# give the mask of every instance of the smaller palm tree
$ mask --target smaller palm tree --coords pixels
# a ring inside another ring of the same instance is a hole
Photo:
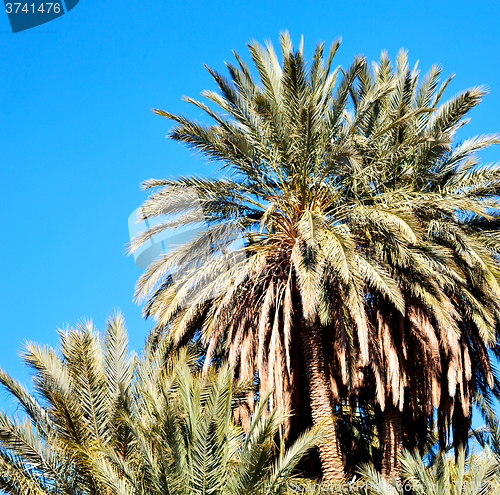
[[[188,349],[174,353],[163,344],[153,349],[147,346],[140,358],[128,352],[127,336],[122,316],[117,314],[109,319],[103,339],[90,322],[60,331],[60,347],[56,349],[31,343],[26,344],[22,359],[33,369],[33,394],[0,368],[0,384],[14,397],[25,414],[22,419],[0,411],[0,491],[15,495],[101,495],[218,494],[283,494],[293,470],[306,452],[321,440],[322,433],[317,429],[306,432],[288,449],[277,449],[273,440],[286,417],[277,410],[267,413],[268,394],[258,402],[246,434],[234,418],[252,387],[232,382],[230,368],[222,366],[218,373],[211,370],[203,377],[197,372],[197,359]]]
[[[365,466],[359,470],[364,487],[370,495],[379,495],[411,493],[418,495],[487,495],[500,494],[500,464],[498,459],[488,448],[480,454],[473,454],[466,456],[465,448],[459,448],[457,458],[450,458],[445,452],[441,452],[428,466],[418,453],[413,454],[406,450],[402,454],[400,458],[400,467],[401,481],[393,478],[390,482],[370,466]]]

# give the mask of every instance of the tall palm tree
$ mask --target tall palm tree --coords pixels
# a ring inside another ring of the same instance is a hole
[[[209,68],[221,92],[203,92],[208,99],[220,106],[229,117],[217,113],[201,101],[185,98],[217,121],[215,125],[205,126],[178,115],[156,110],[177,123],[168,136],[220,163],[231,178],[211,179],[197,177],[146,181],[145,188],[161,187],[142,206],[140,219],[168,214],[177,216],[143,232],[132,241],[132,251],[163,229],[196,224],[200,217],[190,204],[180,200],[186,188],[194,188],[211,229],[173,252],[160,256],[140,279],[136,294],[139,301],[146,299],[145,314],[159,320],[151,339],[155,340],[164,332],[176,343],[196,335],[200,328],[207,350],[206,365],[221,347],[240,377],[250,379],[257,375],[262,390],[274,387],[271,405],[298,412],[300,405],[300,391],[306,389],[310,399],[312,423],[329,422],[328,442],[319,447],[325,478],[340,479],[344,473],[333,421],[336,402],[345,393],[352,393],[360,384],[361,368],[368,365],[370,333],[365,297],[367,285],[403,312],[403,296],[385,268],[358,246],[346,220],[354,213],[363,218],[378,215],[381,236],[405,243],[413,232],[399,228],[398,218],[378,211],[376,206],[359,208],[348,199],[352,188],[343,178],[351,181],[360,159],[350,137],[352,130],[343,120],[351,86],[364,67],[364,59],[357,59],[336,85],[339,68],[331,72],[332,62],[339,43],[335,42],[324,59],[322,43],[317,46],[309,70],[300,49],[295,52],[287,33],[281,34],[282,67],[270,43],[265,48],[255,42],[248,45],[261,81],[259,85],[237,53],[238,67],[228,64],[231,82]],[[236,229],[245,233],[244,259],[233,264],[230,275],[220,267],[226,261],[222,254],[235,237],[223,235]],[[208,294],[222,294],[207,304]],[[381,94],[375,91],[372,95],[374,105]],[[300,386],[304,374],[307,382]]]
[[[409,71],[404,52],[399,55],[395,71],[384,54],[372,75],[361,57],[335,83],[340,70],[330,71],[337,42],[323,58],[323,43],[317,46],[309,68],[305,63],[301,47],[295,52],[287,33],[281,34],[282,65],[271,45],[248,44],[260,82],[236,53],[238,66],[228,65],[230,81],[209,68],[221,92],[204,91],[203,95],[222,109],[222,114],[203,102],[187,98],[216,122],[205,126],[186,117],[155,109],[176,123],[168,136],[220,164],[226,177],[210,179],[197,177],[145,181],[144,188],[154,190],[141,207],[140,220],[166,214],[168,219],[136,236],[131,245],[132,251],[164,229],[198,224],[200,205],[210,229],[174,251],[158,256],[138,282],[136,297],[145,302],[144,313],[158,320],[150,342],[166,339],[176,344],[200,336],[206,348],[206,364],[225,353],[239,377],[258,380],[262,388],[275,387],[269,404],[297,412],[297,423],[304,420],[300,397],[309,394],[311,423],[329,422],[328,442],[319,447],[325,479],[340,479],[344,472],[333,420],[343,400],[369,397],[380,408],[383,473],[388,476],[397,470],[397,457],[405,438],[403,414],[424,442],[436,407],[441,404],[439,420],[444,442],[448,425],[453,424],[458,446],[467,432],[474,393],[499,393],[486,348],[497,350],[498,270],[496,233],[498,174],[495,168],[480,167],[471,154],[498,141],[497,135],[474,138],[453,149],[452,139],[467,112],[482,99],[482,89],[472,89],[437,107],[447,83],[437,90],[439,71],[434,66],[419,85],[418,70]],[[234,252],[230,270],[224,270],[235,230],[243,233],[245,245]],[[197,194],[196,208],[179,198],[194,188]],[[295,434],[293,422],[284,431]]]

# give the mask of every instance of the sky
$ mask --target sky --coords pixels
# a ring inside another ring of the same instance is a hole
[[[182,94],[197,97],[203,89],[216,89],[203,63],[224,72],[224,60],[233,61],[232,48],[249,61],[246,43],[253,38],[263,43],[268,38],[278,47],[280,30],[288,29],[297,46],[303,34],[306,56],[310,56],[317,41],[324,40],[329,45],[338,35],[344,38],[335,63],[347,67],[357,53],[375,61],[385,49],[393,59],[401,47],[408,49],[411,64],[417,62],[424,73],[434,62],[443,66],[443,76],[457,74],[447,92],[448,97],[471,86],[486,84],[490,91],[480,106],[471,112],[471,122],[461,130],[460,138],[500,131],[500,5],[493,1],[471,2],[414,0],[353,2],[345,1],[277,2],[257,0],[252,2],[151,1],[145,2],[81,0],[73,10],[47,24],[12,34],[6,12],[0,14],[0,366],[22,381],[29,379],[17,356],[25,340],[56,345],[57,329],[91,317],[98,328],[103,328],[108,315],[119,307],[127,320],[132,348],[139,350],[151,325],[141,317],[141,308],[133,302],[134,285],[142,271],[123,252],[128,239],[128,217],[148,195],[138,187],[143,180],[191,174],[213,175],[216,167],[197,158],[181,146],[165,139],[170,122],[150,112],[153,107],[204,119],[202,113],[181,101]],[[485,151],[481,156],[485,162],[495,162],[500,154],[499,148]],[[9,400],[0,393],[0,407],[9,407]]]

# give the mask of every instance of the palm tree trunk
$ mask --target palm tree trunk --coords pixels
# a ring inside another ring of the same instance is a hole
[[[342,459],[338,444],[334,418],[334,410],[331,399],[331,393],[327,379],[324,352],[320,329],[316,326],[305,324],[302,328],[301,336],[304,362],[307,378],[313,424],[317,425],[322,421],[326,432],[326,442],[319,446],[319,452],[322,466],[323,478],[328,481],[340,481],[344,475]]]
[[[382,473],[388,481],[393,477],[399,480],[399,462],[398,458],[402,450],[402,412],[390,403],[387,404],[382,416],[381,443],[382,441]]]

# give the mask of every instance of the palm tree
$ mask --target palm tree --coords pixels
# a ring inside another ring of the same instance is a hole
[[[394,478],[390,483],[369,465],[360,469],[361,482],[367,489],[367,493],[375,495],[385,495],[391,493],[407,493],[411,490],[412,494],[439,495],[492,495],[500,493],[500,465],[497,458],[488,450],[478,455],[471,455],[467,457],[464,448],[460,448],[456,457],[452,460],[443,452],[429,465],[425,463],[418,453],[412,454],[408,451],[404,451],[401,460],[401,480],[399,484]]]
[[[34,370],[35,396],[1,369],[0,382],[23,409],[26,416],[22,419],[1,412],[0,417],[0,488],[4,493],[23,495],[34,493],[58,495],[105,494],[199,494],[235,495],[241,493],[260,495],[277,495],[285,492],[288,482],[294,479],[293,471],[306,452],[323,439],[320,429],[305,431],[290,448],[276,448],[274,441],[277,431],[286,417],[277,410],[265,415],[266,396],[257,404],[247,435],[235,423],[234,414],[253,385],[233,382],[227,366],[202,378],[197,371],[197,357],[184,350],[176,353],[164,345],[153,350],[146,347],[140,359],[127,351],[127,333],[120,313],[109,318],[103,340],[90,322],[60,331],[60,351],[30,343],[26,344],[22,359]]]
[[[231,82],[209,68],[222,93],[206,92],[202,94],[221,107],[230,118],[218,113],[202,102],[186,99],[209,114],[217,123],[208,127],[178,115],[156,110],[177,123],[168,136],[222,164],[231,178],[209,179],[199,177],[146,181],[145,188],[161,187],[142,206],[141,219],[162,215],[178,216],[145,231],[132,241],[132,251],[164,228],[197,224],[199,217],[192,204],[178,198],[194,187],[210,229],[172,253],[159,257],[139,281],[136,294],[139,301],[146,299],[145,314],[159,321],[150,338],[153,343],[166,331],[169,339],[177,344],[201,333],[207,350],[206,366],[221,348],[241,379],[258,379],[262,391],[272,386],[271,407],[299,411],[301,391],[308,390],[313,425],[328,421],[328,441],[319,448],[325,478],[340,479],[344,474],[334,426],[335,402],[344,391],[357,388],[360,376],[357,364],[368,365],[368,328],[363,288],[366,280],[402,310],[403,305],[399,290],[381,266],[354,249],[356,243],[344,222],[350,209],[335,178],[339,167],[352,170],[356,155],[343,119],[351,85],[365,63],[357,58],[336,89],[338,70],[330,71],[338,42],[333,43],[325,60],[323,43],[317,46],[308,70],[301,49],[294,51],[287,32],[281,35],[282,67],[270,43],[265,48],[255,42],[248,45],[261,81],[256,83],[247,66],[236,53],[239,67],[228,64]],[[226,260],[224,253],[235,237],[223,234],[237,230],[245,233],[246,242],[229,273],[221,269]],[[211,293],[220,295],[209,303]]]
[[[467,112],[481,100],[481,88],[466,91],[437,108],[448,81],[437,90],[439,70],[434,66],[419,85],[418,70],[409,71],[404,51],[399,55],[395,71],[384,54],[372,75],[361,57],[335,82],[340,70],[330,71],[338,43],[334,43],[324,60],[322,43],[317,46],[308,69],[301,47],[295,52],[287,33],[281,34],[282,66],[271,45],[248,44],[260,82],[256,82],[248,66],[235,54],[239,66],[228,65],[231,81],[209,68],[221,92],[204,91],[203,95],[222,109],[222,115],[203,102],[185,98],[213,118],[215,125],[202,125],[183,116],[155,110],[176,123],[168,136],[220,164],[226,177],[210,179],[197,177],[145,181],[144,188],[154,190],[141,207],[140,220],[167,214],[167,220],[134,238],[131,251],[166,228],[197,224],[200,205],[210,229],[179,248],[157,258],[139,280],[136,293],[138,301],[145,301],[144,314],[158,321],[150,337],[152,344],[164,338],[176,344],[200,337],[206,349],[206,365],[225,354],[238,377],[258,380],[262,389],[275,388],[269,405],[296,411],[296,423],[287,424],[284,433],[294,435],[306,412],[300,406],[301,394],[309,394],[311,423],[330,421],[328,440],[319,450],[325,479],[340,479],[344,471],[333,419],[345,401],[371,401],[379,407],[383,472],[387,477],[396,472],[398,453],[415,431],[424,444],[437,406],[442,443],[449,425],[453,424],[457,448],[467,434],[473,400],[477,390],[490,397],[499,390],[489,362],[487,348],[497,352],[496,331],[499,316],[497,243],[496,238],[498,175],[496,168],[480,167],[472,153],[498,141],[497,135],[474,138],[453,149],[453,137]],[[235,231],[244,233],[245,245],[234,252],[230,270],[224,270]],[[196,206],[181,199],[186,192],[196,190]],[[403,432],[403,415],[412,427]]]

